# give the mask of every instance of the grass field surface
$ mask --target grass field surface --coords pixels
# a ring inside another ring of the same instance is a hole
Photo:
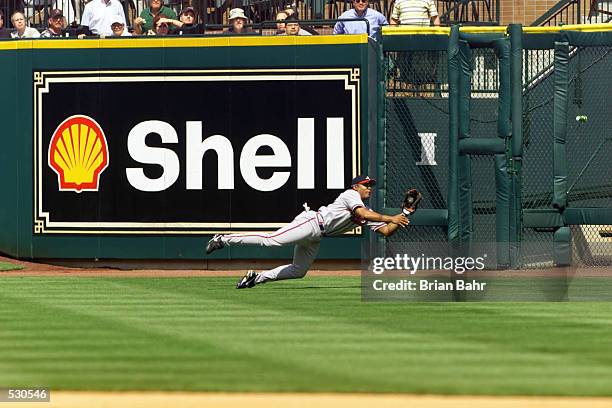
[[[19,270],[24,268],[23,266],[15,264],[10,262],[0,261],[0,272],[4,271]]]
[[[612,303],[369,303],[360,301],[360,277],[309,277],[303,280],[278,282],[247,290],[233,290],[236,278],[82,278],[60,277],[4,277],[0,279],[0,386],[43,387],[59,390],[155,390],[281,392],[391,392],[487,395],[545,395],[612,396]]]

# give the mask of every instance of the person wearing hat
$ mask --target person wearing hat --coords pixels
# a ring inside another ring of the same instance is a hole
[[[279,280],[303,278],[312,264],[318,252],[321,240],[325,237],[334,237],[341,236],[357,227],[364,226],[385,236],[389,236],[395,233],[398,228],[407,226],[409,222],[408,218],[402,213],[391,216],[378,213],[368,208],[363,202],[369,198],[376,181],[366,175],[359,175],[352,179],[350,187],[339,195],[334,202],[315,211],[310,209],[305,202],[304,206],[305,210],[296,216],[294,220],[287,225],[272,233],[217,234],[208,243],[206,249],[207,254],[225,247],[235,245],[247,245],[273,247],[295,245],[294,255],[292,263],[258,273],[252,270],[248,271],[237,284],[236,289],[251,288],[258,284]]]
[[[179,13],[179,20],[167,18],[159,20],[162,21],[173,26],[171,30],[171,34],[178,35],[185,35],[204,34],[204,28],[203,24],[195,24],[196,18],[195,11],[193,7],[186,7]]]
[[[94,35],[107,36],[112,36],[111,21],[115,16],[120,16],[124,25],[126,24],[125,13],[122,5],[119,0],[91,0],[86,4],[81,21],[81,25],[87,27]]]
[[[230,26],[228,30],[223,33],[226,34],[247,34],[251,32],[246,26],[248,20],[242,8],[235,8],[230,10],[229,22],[231,26]]]
[[[161,15],[170,20],[176,20],[177,16],[174,10],[164,5],[162,0],[150,0],[150,4],[148,8],[143,9],[139,16],[134,21],[134,34],[140,34],[147,33],[151,31],[156,31],[156,27],[154,26],[154,22],[155,18]],[[155,23],[159,23],[159,20]]]
[[[283,22],[288,16],[288,14],[284,11],[279,11],[276,15],[276,31],[275,35],[285,35],[286,31],[286,27],[284,22]]]
[[[285,21],[285,35],[312,35],[311,33],[301,28],[296,14],[288,15]]]
[[[131,36],[131,35],[125,28],[125,24],[121,16],[117,15],[116,15],[110,19],[111,23],[112,37],[116,37]]]
[[[54,9],[49,13],[48,24],[47,29],[42,32],[40,36],[44,38],[61,37],[64,26],[64,20],[63,11],[59,9]]]
[[[26,38],[40,38],[40,32],[34,28],[27,26],[25,17],[23,13],[19,11],[17,11],[12,14],[11,19],[12,24],[15,29],[11,34],[11,37],[19,39]]]

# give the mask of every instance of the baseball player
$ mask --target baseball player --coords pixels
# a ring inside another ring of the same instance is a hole
[[[330,237],[339,236],[353,229],[357,226],[366,225],[374,231],[387,236],[391,235],[400,227],[406,227],[409,223],[408,218],[402,213],[392,216],[377,213],[365,206],[364,201],[370,197],[372,188],[376,183],[374,179],[364,175],[359,175],[352,180],[351,187],[339,195],[334,202],[326,206],[320,207],[318,211],[310,210],[305,203],[305,211],[296,216],[292,222],[276,231],[268,234],[260,233],[231,234],[227,235],[216,234],[208,243],[206,250],[207,254],[227,246],[236,245],[283,246],[295,244],[294,256],[291,264],[281,266],[260,273],[250,270],[241,278],[236,287],[237,289],[250,288],[269,281],[300,278],[304,277],[311,266],[319,250],[320,242],[323,237]]]

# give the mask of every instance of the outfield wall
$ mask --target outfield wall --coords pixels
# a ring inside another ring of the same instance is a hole
[[[349,36],[175,38],[171,39],[113,39],[8,41],[0,42],[3,134],[0,138],[0,168],[4,200],[0,210],[0,252],[19,258],[150,259],[204,259],[203,245],[216,232],[271,231],[289,221],[302,210],[304,202],[314,209],[335,199],[355,174],[368,171],[367,139],[375,137],[377,127],[376,86],[377,45],[363,35]],[[345,238],[326,241],[321,248],[321,259],[358,259],[362,230]],[[232,248],[209,256],[215,260],[291,257],[292,248],[273,249]]]
[[[0,212],[0,251],[20,258],[141,259],[204,260],[204,243],[216,232],[272,231],[291,220],[306,204],[315,209],[333,200],[355,174],[367,172],[379,181],[371,203],[376,210],[396,214],[406,187],[418,187],[425,195],[419,211],[411,217],[411,226],[386,240],[371,233],[367,242],[360,230],[336,240],[323,240],[321,259],[358,259],[368,247],[388,253],[428,252],[435,243],[487,246],[490,268],[578,264],[608,264],[612,258],[610,184],[604,175],[609,174],[609,104],[603,103],[610,93],[609,72],[612,38],[609,24],[549,28],[493,27],[432,28],[384,27],[381,43],[369,42],[366,36],[238,37],[96,40],[12,41],[0,42],[4,83],[0,161],[5,199]],[[292,256],[292,249],[231,248],[214,254],[211,259],[267,259]]]

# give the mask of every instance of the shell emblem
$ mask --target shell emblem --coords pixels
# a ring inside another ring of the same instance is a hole
[[[76,115],[68,118],[61,123],[54,132],[49,147],[49,155],[48,160],[49,166],[58,174],[59,191],[75,191],[79,193],[83,191],[98,191],[99,185],[99,176],[108,167],[108,150],[106,138],[99,124],[90,117],[82,115]]]

